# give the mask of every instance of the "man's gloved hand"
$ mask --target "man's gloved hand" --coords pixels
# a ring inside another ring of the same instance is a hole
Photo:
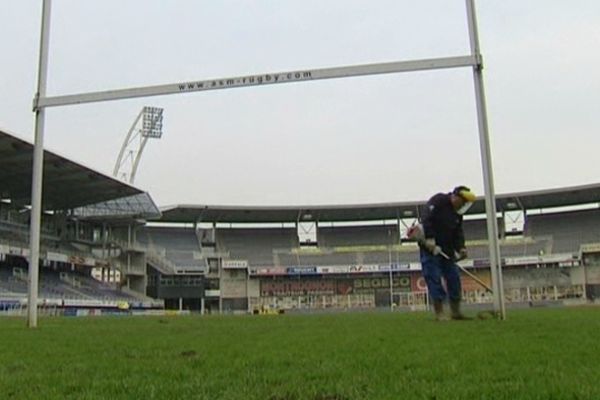
[[[468,256],[468,254],[466,248],[462,248],[457,252],[455,253],[456,261],[459,261],[467,258]]]
[[[436,245],[436,243],[435,239],[431,238],[425,240],[424,245],[425,249],[431,253],[435,255],[439,254],[440,250],[441,251],[440,247]]]

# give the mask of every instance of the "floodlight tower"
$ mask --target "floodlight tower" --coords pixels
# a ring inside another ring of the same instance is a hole
[[[113,176],[133,184],[142,153],[149,138],[158,139],[162,138],[163,114],[163,108],[145,106],[138,114],[126,136],[118,156],[113,172]]]

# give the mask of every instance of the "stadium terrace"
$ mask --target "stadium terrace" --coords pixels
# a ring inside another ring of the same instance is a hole
[[[353,309],[406,311],[425,310],[429,306],[415,242],[406,240],[406,230],[422,213],[424,201],[353,205],[293,206],[243,206],[179,205],[157,208],[149,193],[51,152],[45,152],[46,188],[44,192],[39,305],[41,312],[54,315],[145,314],[170,312],[213,313],[287,313]],[[600,184],[529,192],[502,194],[496,196],[506,302],[511,307],[551,304],[563,305],[593,303],[600,294]],[[27,306],[27,278],[29,187],[20,176],[31,174],[32,145],[8,133],[0,131],[0,188],[0,313],[23,316]],[[488,246],[484,199],[477,199],[464,222],[471,257],[460,264],[483,282],[490,282]],[[474,278],[463,275],[463,296],[469,308],[489,308],[493,298]]]

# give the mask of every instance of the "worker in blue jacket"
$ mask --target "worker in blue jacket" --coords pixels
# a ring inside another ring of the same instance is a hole
[[[433,196],[427,203],[422,222],[425,240],[420,243],[420,257],[423,276],[426,282],[437,320],[444,320],[443,303],[448,297],[451,311],[451,319],[465,319],[460,309],[461,295],[461,284],[459,270],[456,262],[467,257],[464,234],[462,224],[463,220],[462,216],[475,200],[475,195],[467,186],[459,186],[449,193],[439,193]],[[442,284],[442,276],[446,283],[447,293]]]

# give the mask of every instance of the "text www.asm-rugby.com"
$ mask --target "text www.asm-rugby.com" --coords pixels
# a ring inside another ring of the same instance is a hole
[[[254,85],[266,83],[273,83],[297,81],[312,79],[312,72],[308,71],[304,71],[302,72],[295,72],[276,74],[266,74],[227,79],[211,80],[183,83],[178,85],[180,91],[197,90],[218,88],[225,87],[231,87],[249,85]]]

